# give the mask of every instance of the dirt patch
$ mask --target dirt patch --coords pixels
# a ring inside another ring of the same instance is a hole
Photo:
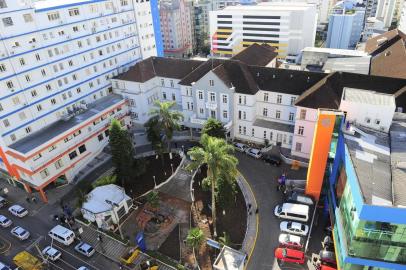
[[[180,259],[180,253],[179,232],[179,225],[177,225],[172,231],[169,235],[168,237],[158,250],[158,251],[167,256],[177,261],[181,260]]]
[[[153,176],[155,176],[155,181],[156,185],[166,181],[172,174],[172,167],[174,172],[175,172],[181,161],[181,157],[177,154],[172,154],[172,159],[169,158],[169,154],[167,152],[164,156],[164,163],[160,156],[157,160],[155,155],[144,158],[140,162],[145,162],[145,171],[141,176],[135,177],[129,182],[125,184],[125,189],[127,194],[131,194],[135,198],[141,195],[154,188],[154,180]]]

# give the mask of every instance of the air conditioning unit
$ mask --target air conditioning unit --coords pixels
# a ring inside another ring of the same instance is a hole
[[[36,45],[32,45],[32,48],[36,48]]]

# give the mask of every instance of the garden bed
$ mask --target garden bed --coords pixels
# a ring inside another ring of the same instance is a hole
[[[236,249],[240,249],[244,239],[247,225],[247,209],[243,195],[237,184],[237,192],[235,202],[232,203],[224,209],[218,206],[216,210],[217,214],[217,234],[219,237],[223,236],[223,232],[226,232],[230,239],[230,246]],[[208,217],[211,217],[211,209],[208,207],[211,206],[211,193],[208,191],[203,191],[201,183],[206,176],[206,167],[202,167],[200,171],[196,175],[193,185],[194,191],[195,203],[200,203],[204,206],[200,213]],[[210,226],[211,233],[213,234],[213,228]],[[225,211],[225,215],[223,215],[223,210]]]
[[[172,174],[172,170],[171,163],[173,166],[173,171],[175,172],[181,161],[181,157],[177,154],[172,153],[172,159],[169,158],[169,153],[165,153],[163,157],[164,157],[164,162],[163,164],[160,156],[157,160],[155,155],[136,160],[139,162],[145,162],[145,172],[139,176],[135,176],[131,181],[125,184],[125,189],[127,194],[131,194],[135,198],[140,196],[145,193],[154,188],[154,181],[153,176],[155,176],[156,185],[166,181]]]
[[[180,261],[180,253],[179,232],[179,225],[177,225],[172,231],[168,237],[158,250],[161,253],[177,261]]]

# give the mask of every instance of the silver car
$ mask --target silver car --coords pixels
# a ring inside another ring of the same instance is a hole
[[[22,241],[28,239],[30,237],[30,233],[25,229],[19,226],[16,226],[18,227],[14,227],[11,231],[11,234],[17,238]]]
[[[4,228],[6,228],[12,225],[13,222],[5,216],[4,215],[0,215],[0,226]]]
[[[88,257],[90,257],[95,253],[95,249],[90,245],[84,242],[81,242],[77,245],[76,245],[74,249],[78,252]]]
[[[284,221],[280,223],[280,230],[283,232],[289,233],[297,235],[305,236],[308,234],[309,226],[298,222],[286,221]]]
[[[246,150],[246,154],[257,159],[261,158],[262,156],[261,150],[254,148],[249,148]]]

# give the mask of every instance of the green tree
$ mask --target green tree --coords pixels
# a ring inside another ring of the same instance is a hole
[[[154,208],[160,207],[159,206],[159,194],[158,192],[153,190],[154,191],[152,191],[147,194],[147,198],[146,198],[148,203]]]
[[[160,132],[158,133],[160,137],[165,134],[165,139],[168,145],[167,148],[169,152],[170,149],[170,141],[172,140],[174,131],[179,130],[180,128],[180,122],[183,118],[182,113],[172,109],[177,103],[169,101],[165,102],[161,102],[157,100],[155,103],[156,108],[153,108],[150,112],[151,118],[153,119],[152,122]]]
[[[190,156],[192,161],[187,168],[193,170],[205,164],[207,165],[207,178],[209,179],[211,188],[211,206],[214,236],[217,237],[216,224],[216,194],[217,180],[220,178],[225,181],[234,182],[237,174],[237,167],[238,161],[234,155],[232,155],[234,148],[223,139],[208,136],[207,134],[203,134],[200,141],[201,147],[193,147],[188,153]],[[226,192],[222,188],[222,192]]]
[[[158,117],[151,117],[145,124],[147,136],[148,139],[151,143],[152,147],[159,156],[161,157],[162,165],[164,165],[164,159],[163,157],[165,148],[164,146],[164,142],[161,135],[161,131]]]
[[[203,242],[204,242],[205,238],[203,231],[200,228],[196,227],[189,230],[186,240],[187,245],[194,248],[199,248]]]
[[[111,123],[110,132],[110,144],[112,156],[112,162],[116,169],[115,173],[117,177],[121,182],[121,186],[125,187],[125,183],[127,183],[131,180],[133,173],[133,167],[135,163],[134,156],[134,150],[132,142],[127,130],[123,129],[119,121],[114,118]]]
[[[92,185],[93,188],[97,188],[95,187],[111,184],[116,184],[117,182],[117,176],[115,175],[106,175],[96,180]]]
[[[226,131],[222,123],[219,121],[213,118],[209,118],[206,122],[203,128],[202,133],[214,137],[226,139]]]

